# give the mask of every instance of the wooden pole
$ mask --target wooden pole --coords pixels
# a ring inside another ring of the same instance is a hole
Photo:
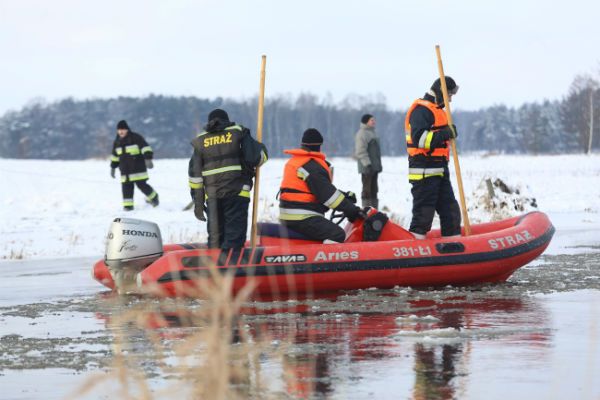
[[[460,167],[456,146],[455,139],[451,137],[450,141],[450,145],[453,157],[457,180],[458,185],[461,210],[463,219],[465,236],[469,236],[471,233],[471,229],[466,204]],[[445,78],[441,56],[440,45],[435,46],[437,56],[439,73],[440,77],[442,92],[445,105],[445,110],[450,128],[454,130],[449,98]]]
[[[259,92],[258,111],[256,137],[259,142],[262,142],[263,116],[264,112],[264,96],[265,86],[266,64],[266,55],[262,55],[262,60],[261,64]],[[257,228],[256,224],[257,220],[258,202],[259,198],[260,168],[257,166],[254,185],[253,200],[251,234],[251,238],[250,242],[252,248],[256,246]]]

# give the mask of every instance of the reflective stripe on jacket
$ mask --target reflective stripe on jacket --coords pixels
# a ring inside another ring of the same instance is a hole
[[[121,177],[121,181],[122,183],[129,182],[133,182],[138,181],[145,180],[149,179],[149,176],[147,172],[140,172],[142,173],[126,174],[122,174]]]

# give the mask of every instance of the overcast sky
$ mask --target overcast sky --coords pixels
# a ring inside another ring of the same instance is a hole
[[[36,97],[52,101],[70,96],[79,99],[156,94],[244,98],[257,95],[261,54],[267,54],[266,96],[310,92],[324,98],[329,92],[335,102],[352,93],[367,96],[383,93],[390,108],[406,108],[430,86],[438,74],[434,46],[440,43],[446,73],[458,82],[460,90],[453,102],[454,108],[470,110],[501,103],[516,107],[526,102],[562,98],[576,74],[595,73],[600,65],[600,2],[596,0],[409,1],[285,0],[190,1],[186,0],[103,1],[55,0],[51,1],[0,0],[0,114],[20,108]]]

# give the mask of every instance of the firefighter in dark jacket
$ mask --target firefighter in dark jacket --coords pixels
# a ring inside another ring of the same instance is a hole
[[[344,193],[339,190],[332,184],[333,174],[330,163],[326,161],[326,155],[319,150],[324,139],[319,131],[311,128],[304,132],[300,149],[286,150],[292,157],[286,164],[280,189],[280,213],[279,218],[282,224],[312,239],[320,241],[329,240],[337,242],[345,242],[345,233],[342,228],[324,217],[325,213],[330,209],[342,211],[349,221],[353,222],[357,218],[365,216],[361,209],[355,205],[356,197],[352,192]]]
[[[114,141],[113,146],[111,160],[111,177],[115,179],[115,171],[118,166],[120,171],[122,187],[123,203],[124,210],[129,211],[134,209],[134,183],[146,196],[146,201],[155,207],[159,205],[159,198],[157,193],[147,182],[149,178],[147,168],[153,168],[153,151],[142,135],[131,131],[126,121],[122,120],[117,123],[117,135]]]
[[[459,206],[454,195],[449,176],[448,164],[449,156],[449,146],[448,142],[455,134],[448,124],[441,87],[441,80],[437,79],[422,99],[416,99],[406,114],[405,126],[407,149],[409,157],[409,180],[412,185],[413,206],[410,230],[417,239],[424,239],[431,227],[435,212],[439,214],[442,236],[451,236],[460,235],[461,216]],[[445,76],[448,93],[450,98],[457,92],[458,87],[453,79]]]
[[[208,239],[209,247],[226,249],[243,247],[246,240],[250,194],[256,167],[267,161],[268,155],[266,147],[251,137],[249,129],[230,121],[227,113],[220,109],[215,109],[208,115],[208,122],[203,131],[192,141],[193,154],[189,164],[189,183],[195,207],[194,212],[197,219],[207,221]],[[205,201],[207,205],[205,218]]]

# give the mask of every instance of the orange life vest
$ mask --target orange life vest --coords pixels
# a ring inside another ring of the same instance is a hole
[[[305,180],[305,175],[301,167],[309,161],[313,160],[320,164],[328,173],[331,181],[332,175],[331,169],[325,160],[326,156],[320,152],[314,152],[301,149],[294,149],[292,150],[284,150],[284,153],[292,155],[292,159],[288,160],[284,168],[283,178],[280,187],[280,199],[284,201],[311,203],[317,203],[317,198],[311,192]]]
[[[410,121],[410,117],[414,109],[418,106],[423,106],[430,110],[434,117],[434,123],[430,130],[430,131],[434,131],[448,125],[447,115],[443,109],[438,107],[435,103],[422,99],[417,99],[412,104],[407,113],[405,121],[405,131],[406,135],[407,149],[409,156],[413,156],[422,155],[430,157],[445,157],[448,161],[449,157],[449,147],[432,149],[420,148],[412,142],[411,128]],[[427,135],[427,132],[422,133]]]

